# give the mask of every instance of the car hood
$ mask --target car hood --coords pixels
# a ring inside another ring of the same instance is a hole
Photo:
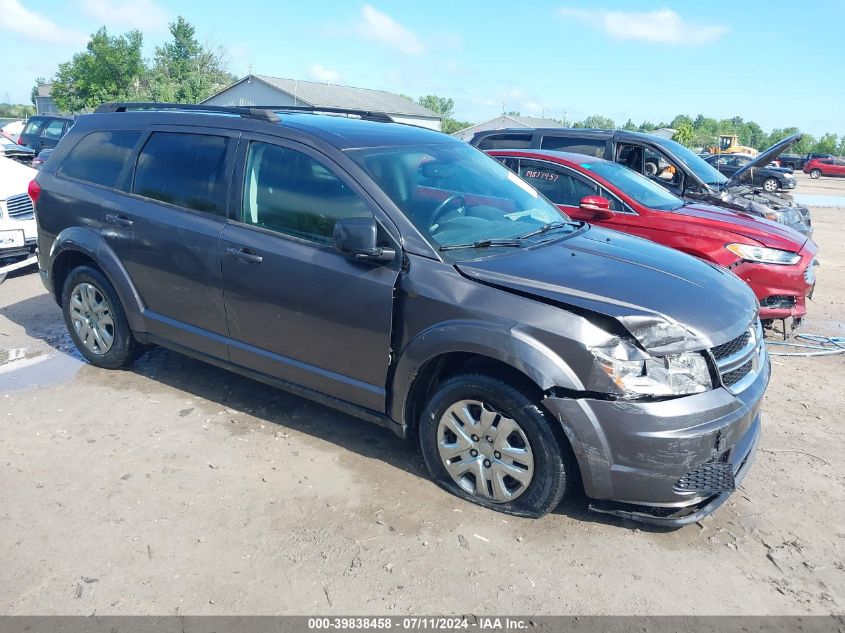
[[[764,167],[777,158],[784,151],[801,140],[804,134],[798,133],[781,140],[766,150],[759,153],[756,158],[740,169],[731,176],[725,186],[729,187],[740,183],[751,170],[757,168]]]
[[[725,223],[723,228],[734,233],[751,239],[766,247],[775,248],[797,252],[801,249],[806,241],[806,237],[786,225],[771,221],[759,216],[710,205],[698,204],[688,204],[674,211],[660,213],[683,216],[706,219],[711,222]]]
[[[721,344],[739,335],[747,328],[757,311],[757,302],[751,289],[732,273],[682,253],[636,237],[588,225],[586,229],[568,238],[544,245],[521,249],[493,258],[455,264],[461,273],[475,280],[552,303],[577,313],[591,312],[615,318],[650,352],[659,354],[702,349]]]
[[[37,171],[16,161],[0,156],[0,199],[4,199],[17,194],[27,193],[30,181],[34,179]]]

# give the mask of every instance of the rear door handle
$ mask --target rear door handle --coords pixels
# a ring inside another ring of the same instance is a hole
[[[227,254],[247,263],[259,263],[263,262],[263,257],[255,254],[244,248],[239,248],[231,247],[227,249]]]
[[[132,226],[133,220],[124,215],[120,214],[106,214],[104,219],[108,222],[122,226],[127,227]]]

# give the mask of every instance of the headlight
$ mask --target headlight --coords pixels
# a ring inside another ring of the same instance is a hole
[[[781,264],[794,264],[800,261],[801,257],[799,254],[793,252],[738,243],[727,244],[725,248],[736,255],[745,260],[762,263]]]
[[[667,396],[691,394],[703,392],[713,388],[709,369],[703,354],[696,352],[687,352],[679,354],[631,359],[630,356],[643,356],[639,350],[634,350],[634,354],[629,353],[630,346],[620,342],[616,347],[591,349],[599,365],[612,381],[628,396]]]

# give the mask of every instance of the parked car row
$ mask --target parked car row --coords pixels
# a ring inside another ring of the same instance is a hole
[[[310,398],[391,429],[419,445],[433,480],[461,498],[507,513],[535,518],[553,510],[575,485],[583,487],[593,510],[654,524],[681,525],[696,521],[720,507],[748,472],[760,433],[760,406],[771,372],[760,319],[780,315],[782,294],[794,298],[788,313],[799,319],[813,282],[809,216],[787,201],[772,207],[672,141],[618,132],[539,130],[476,138],[495,159],[454,138],[367,112],[201,106],[108,104],[78,119],[28,186],[38,224],[38,263],[43,283],[62,309],[71,338],[85,358],[102,369],[128,366],[155,343]],[[657,161],[651,178],[642,175],[651,161]]]
[[[769,193],[774,193],[780,190],[790,190],[796,188],[796,182],[791,168],[773,166],[769,165],[750,168],[750,178],[754,186],[759,187]],[[723,174],[729,177],[733,176],[741,169],[747,168],[754,159],[751,155],[735,154],[718,154],[709,156],[705,160]]]
[[[830,154],[822,153],[808,153],[807,155],[801,156],[789,154],[782,154],[780,157],[780,166],[790,168],[794,170],[802,170],[806,163],[812,160],[819,159],[834,159],[835,157]]]

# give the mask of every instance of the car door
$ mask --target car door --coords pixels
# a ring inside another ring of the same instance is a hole
[[[192,128],[188,130],[166,126],[153,127],[140,142],[122,179],[127,192],[117,209],[103,208],[101,220],[103,236],[122,262],[143,303],[145,322],[151,335],[186,349],[220,359],[228,359],[227,326],[223,301],[219,239],[225,222],[226,203],[237,134],[216,129]]]
[[[837,159],[833,159],[832,164],[828,167],[831,175],[841,176],[845,176],[845,160]]]
[[[361,188],[338,165],[317,151],[293,142],[255,135],[240,144],[237,172],[241,193],[222,235],[223,283],[230,338],[230,358],[235,364],[374,410],[385,411],[385,388],[390,360],[394,289],[401,265],[400,256],[387,266],[354,261],[335,251],[332,244],[333,225],[339,218],[376,216],[384,232],[387,221]],[[391,240],[385,231],[381,239]]]
[[[44,117],[31,117],[24,126],[19,137],[19,143],[38,151],[39,147],[39,134],[45,122]]]
[[[623,231],[627,221],[624,205],[617,198],[593,181],[564,166],[543,161],[521,158],[518,165],[519,175],[533,186],[572,218]],[[610,201],[611,209],[615,212],[613,217],[598,219],[590,212],[582,210],[579,205],[582,199],[588,196],[602,196]]]

